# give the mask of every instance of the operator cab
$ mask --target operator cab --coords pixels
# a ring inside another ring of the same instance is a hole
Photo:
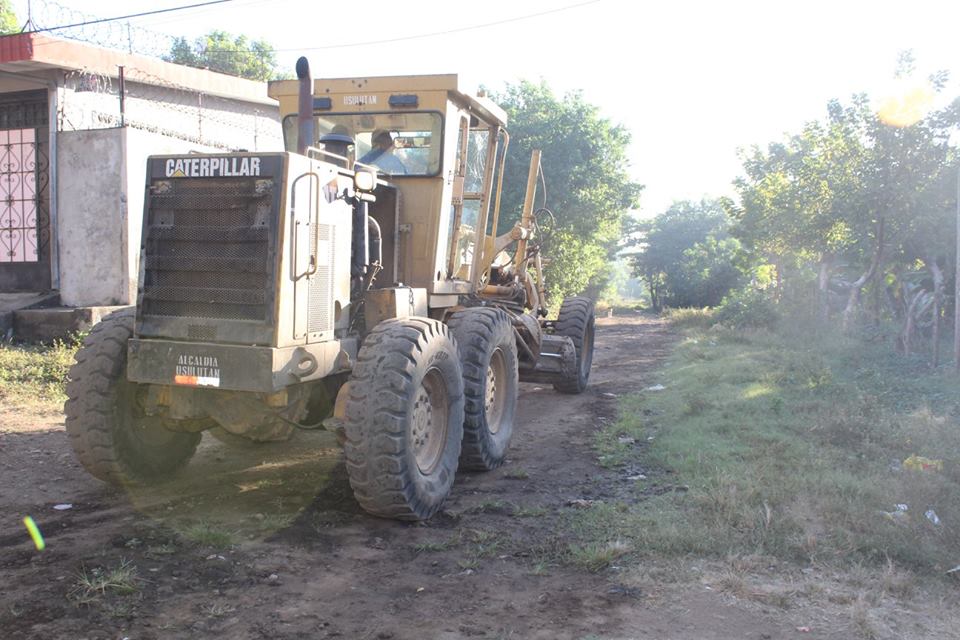
[[[377,190],[377,202],[370,205],[370,214],[383,228],[385,269],[379,287],[399,283],[428,290],[431,309],[456,305],[458,295],[478,290],[489,277],[473,266],[492,261],[499,211],[499,183],[507,140],[505,112],[487,98],[461,92],[456,74],[313,80],[313,139],[308,146],[346,158],[349,168],[376,170],[384,185]],[[279,101],[286,150],[296,152],[299,146],[298,80],[270,82],[269,95]],[[395,236],[396,248],[387,246]],[[397,270],[389,274],[391,261]]]

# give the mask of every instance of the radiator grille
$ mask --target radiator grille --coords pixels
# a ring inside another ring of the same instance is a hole
[[[335,240],[335,228],[331,225],[319,224],[317,234],[311,237],[311,255],[317,256],[318,266],[316,273],[311,277],[309,286],[308,323],[308,332],[313,333],[331,330],[333,326],[332,308],[333,288],[331,279],[334,262]]]
[[[264,181],[253,178],[203,178],[170,180],[164,183],[163,190],[152,189],[144,238],[145,254],[142,311],[143,315],[220,320],[248,320],[265,322],[269,320],[272,267],[270,252],[270,215],[272,194],[270,189],[264,189]]]

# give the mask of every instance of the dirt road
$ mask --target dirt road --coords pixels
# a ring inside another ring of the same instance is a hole
[[[177,479],[153,490],[114,491],[85,474],[73,459],[59,416],[0,412],[0,634],[5,638],[396,638],[775,638],[796,636],[795,624],[760,608],[742,605],[697,585],[650,591],[633,586],[616,567],[598,574],[581,571],[556,561],[568,546],[562,527],[576,500],[629,499],[628,483],[615,472],[600,469],[590,446],[595,428],[616,416],[616,397],[650,385],[657,366],[673,340],[662,321],[641,316],[600,320],[592,384],[582,396],[561,396],[548,387],[522,385],[519,424],[506,466],[488,474],[460,473],[446,508],[430,522],[415,526],[365,516],[354,503],[333,435],[299,432],[290,443],[234,450],[207,436],[197,456]],[[36,552],[21,521],[28,514],[36,520],[48,543],[45,551]]]

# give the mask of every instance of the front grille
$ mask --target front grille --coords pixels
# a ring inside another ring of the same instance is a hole
[[[273,269],[270,249],[272,190],[264,188],[265,180],[253,178],[198,178],[194,179],[174,179],[155,184],[148,197],[150,201],[144,233],[145,261],[141,308],[142,315],[210,320],[239,320],[268,322],[270,318],[270,295]]]

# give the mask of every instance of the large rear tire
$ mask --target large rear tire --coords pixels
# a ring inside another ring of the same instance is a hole
[[[170,431],[164,427],[162,419],[146,416],[138,402],[139,385],[126,379],[127,341],[133,335],[134,317],[132,310],[123,310],[106,316],[93,328],[76,355],[76,362],[71,368],[68,375],[65,427],[76,456],[87,471],[99,479],[116,486],[160,480],[187,463],[194,453],[202,434]]]
[[[465,414],[462,450],[460,456],[460,468],[484,471],[495,469],[503,464],[513,431],[518,393],[518,362],[516,340],[510,319],[503,310],[491,308],[471,308],[453,314],[447,323],[457,343],[464,379]]]
[[[457,469],[463,433],[464,407],[462,372],[455,343],[445,324],[426,318],[389,319],[377,325],[364,340],[346,390],[347,398],[344,417],[346,466],[355,497],[363,509],[374,515],[404,520],[424,520],[433,515],[440,507],[451,489]]]
[[[554,383],[554,388],[561,393],[572,394],[578,394],[585,390],[588,384],[593,357],[594,343],[594,327],[595,321],[594,304],[590,299],[583,297],[573,297],[563,300],[555,326],[555,331],[557,335],[569,337],[573,343],[576,350],[576,367],[566,379]]]

